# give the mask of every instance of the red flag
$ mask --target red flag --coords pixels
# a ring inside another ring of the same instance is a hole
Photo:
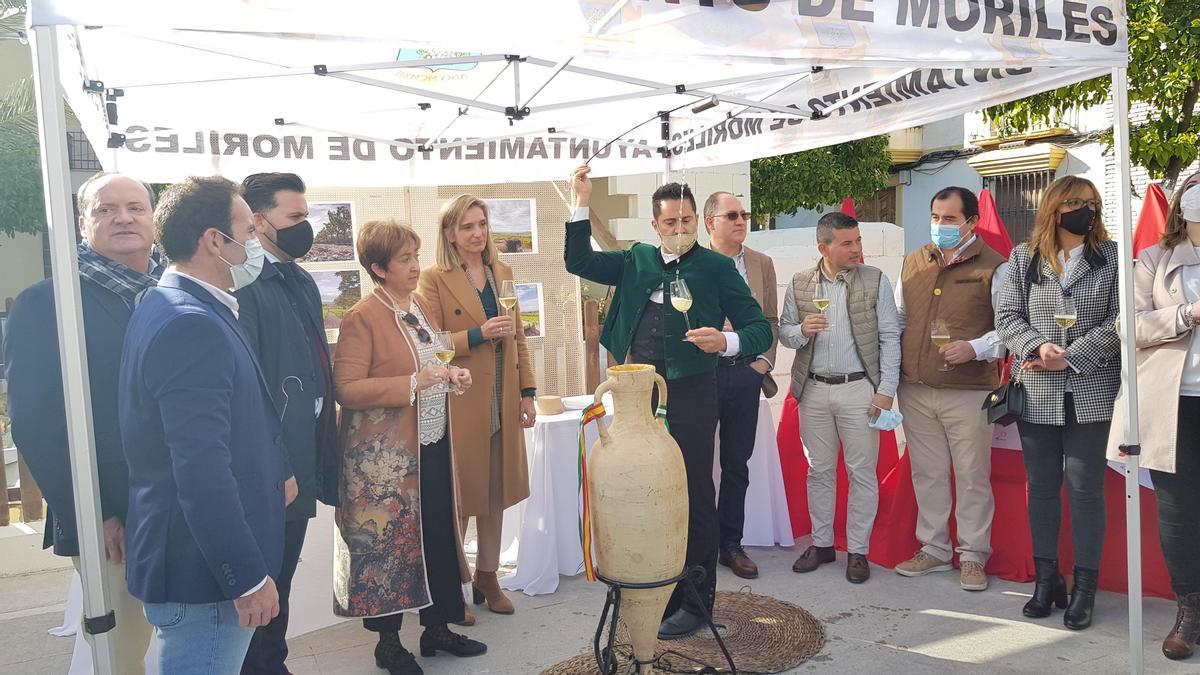
[[[1136,260],[1139,252],[1158,243],[1165,231],[1168,202],[1162,189],[1158,184],[1152,183],[1147,186],[1142,206],[1135,228],[1133,236],[1133,253]]]
[[[979,222],[974,231],[981,238],[992,248],[1006,258],[1010,255],[1013,245],[1008,233],[1000,217],[993,198],[989,190],[985,188],[979,193],[979,207],[980,211]]]
[[[852,217],[857,218],[856,210],[854,200],[850,197],[846,197],[843,202],[840,208],[841,212]]]

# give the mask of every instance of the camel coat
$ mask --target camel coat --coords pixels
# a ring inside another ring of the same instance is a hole
[[[462,267],[447,271],[432,267],[422,271],[419,286],[420,294],[428,301],[430,319],[451,332],[456,354],[452,364],[472,371],[473,386],[465,395],[451,397],[450,410],[457,423],[451,427],[460,492],[461,516],[488,515],[493,500],[490,491],[491,464],[490,413],[496,366],[495,347],[491,341],[485,341],[472,349],[468,345],[468,331],[482,325],[487,319],[477,292]],[[519,411],[521,390],[536,388],[523,331],[517,330],[503,339],[503,389],[499,414],[502,443],[500,474],[502,479],[502,493],[499,500],[504,509],[529,497],[528,466]],[[512,268],[496,259],[491,266],[498,296],[503,281],[513,279]],[[513,311],[519,316],[519,305]]]
[[[1182,307],[1188,304],[1182,285],[1182,267],[1200,264],[1200,259],[1186,238],[1181,244],[1169,250],[1154,246],[1143,251],[1134,267],[1139,425],[1141,440],[1140,464],[1144,468],[1171,473],[1175,471],[1176,440],[1178,424],[1178,402],[1183,370],[1194,329],[1177,332],[1177,318]],[[1108,450],[1108,459],[1121,460],[1118,447],[1123,441],[1125,391],[1121,391],[1115,405]]]
[[[357,302],[343,317],[333,363],[337,402],[342,406],[338,430],[344,447],[340,492],[341,505],[335,513],[335,613],[342,616],[381,616],[431,605],[420,525],[421,500],[425,497],[452,499],[454,495],[421,496],[417,409],[411,403],[411,376],[417,372],[418,355],[407,331],[398,329],[392,311],[372,295]],[[471,579],[462,548],[461,534],[455,526],[460,577],[464,583]],[[429,305],[414,294],[413,298],[433,328],[438,327]]]

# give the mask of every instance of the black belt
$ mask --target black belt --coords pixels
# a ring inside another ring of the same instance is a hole
[[[844,384],[864,379],[866,376],[866,372],[857,372],[857,373],[833,375],[822,375],[814,373],[810,375],[811,378],[820,382],[833,385],[840,384]]]
[[[753,363],[759,357],[755,356],[735,357],[730,357],[720,356],[718,361],[719,365],[732,367],[737,365]]]

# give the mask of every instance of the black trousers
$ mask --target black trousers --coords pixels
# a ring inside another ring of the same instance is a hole
[[[1177,441],[1174,473],[1150,471],[1158,503],[1160,541],[1171,580],[1172,589],[1179,596],[1200,592],[1200,397],[1180,397],[1178,413]]]
[[[1071,527],[1077,567],[1099,570],[1105,527],[1104,477],[1107,464],[1105,456],[1110,425],[1108,421],[1081,425],[1076,420],[1072,396],[1067,393],[1064,402],[1066,424],[1062,426],[1018,422],[1028,483],[1028,508],[1034,557],[1057,559],[1062,508],[1060,495],[1065,475],[1071,518]]]
[[[419,612],[421,626],[437,626],[459,621],[464,618],[464,604],[455,532],[457,527],[453,512],[453,497],[454,493],[448,436],[434,444],[421,446],[420,469],[421,513],[422,536],[426,572],[432,604]],[[399,631],[404,614],[397,613],[385,616],[363,618],[363,626],[372,632]]]
[[[285,665],[288,650],[285,638],[289,619],[289,601],[292,581],[297,568],[309,521],[305,518],[285,521],[283,561],[280,574],[274,581],[278,592],[280,609],[279,614],[266,625],[256,629],[245,657],[241,672],[246,675],[253,674],[287,675],[288,671]]]
[[[715,490],[712,476],[718,404],[716,380],[714,373],[703,374],[667,381],[668,404],[667,419],[671,435],[680,447],[685,465],[689,498],[688,534],[685,566],[701,565],[705,571],[705,579],[697,588],[707,611],[711,611],[715,598],[719,528],[717,519]],[[664,618],[674,613],[682,606],[698,614],[701,608],[695,607],[682,585],[677,585],[664,611]],[[665,379],[665,363],[654,363],[634,356],[629,362],[651,363]],[[652,407],[657,407],[657,393],[652,398]]]
[[[758,419],[759,401],[763,376],[749,366],[753,362],[753,357],[731,361],[722,357],[716,373],[718,399],[719,445],[721,474],[717,505],[719,525],[719,544],[721,548],[741,545],[745,515],[745,500],[749,482],[748,464],[754,449]]]

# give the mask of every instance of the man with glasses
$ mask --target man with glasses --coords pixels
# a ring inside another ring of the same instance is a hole
[[[951,570],[953,554],[959,553],[961,588],[979,592],[989,585],[984,569],[989,555],[994,502],[990,484],[991,426],[981,411],[985,396],[999,385],[999,372],[994,362],[1005,355],[1005,348],[996,333],[993,318],[1008,262],[973,232],[980,218],[976,194],[963,187],[946,187],[931,199],[931,243],[907,255],[894,293],[901,327],[901,381],[898,394],[906,435],[919,514],[915,533],[922,546],[915,555],[895,568],[898,574],[910,577]],[[952,547],[948,522],[951,515],[951,475],[954,482],[954,515],[957,526],[958,547]],[[931,339],[933,322],[943,321],[949,341],[939,346]]]
[[[118,673],[141,673],[151,633],[140,602],[130,594],[125,581],[125,525],[128,507],[128,468],[119,431],[117,409],[118,373],[123,341],[138,293],[156,284],[162,270],[153,258],[152,192],[144,182],[122,174],[102,173],[89,178],[78,190],[79,227],[83,238],[78,247],[81,300],[86,338],[94,436],[106,559],[103,576],[116,618],[113,641]],[[52,280],[47,279],[20,293],[12,307],[4,345],[13,438],[48,504],[44,546],[53,548],[55,555],[70,557],[78,570],[80,557]]]
[[[748,463],[756,441],[760,392],[770,398],[779,390],[770,372],[774,364],[778,332],[778,301],[775,269],[771,258],[744,245],[751,216],[736,196],[728,192],[714,192],[705,202],[703,212],[712,250],[732,259],[739,274],[746,282],[772,328],[772,345],[763,353],[719,358],[717,372],[719,440],[721,475],[717,507],[720,530],[718,562],[739,577],[749,579],[758,578],[758,568],[742,548],[746,493],[749,483]]]
[[[651,364],[666,379],[668,388],[668,422],[671,435],[680,446],[687,473],[689,512],[686,566],[702,565],[707,573],[699,589],[704,607],[693,607],[681,584],[676,586],[659,629],[659,639],[683,638],[702,626],[704,610],[710,612],[715,599],[718,529],[712,469],[718,408],[716,373],[719,358],[764,353],[772,344],[772,329],[731,260],[695,244],[698,222],[695,200],[689,187],[674,182],[662,186],[652,195],[653,228],[662,241],[661,247],[638,243],[623,251],[595,252],[591,247],[589,166],[582,166],[573,171],[574,213],[567,225],[564,256],[567,270],[585,279],[615,287],[613,300],[600,340],[614,357],[627,363]],[[686,283],[692,301],[686,315],[672,307],[671,297],[684,297],[676,281]],[[731,330],[722,330],[728,320]]]

